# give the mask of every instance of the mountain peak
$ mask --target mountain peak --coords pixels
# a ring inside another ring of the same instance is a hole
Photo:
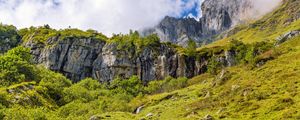
[[[188,17],[181,18],[177,18],[166,16],[159,24],[152,28],[142,31],[142,35],[157,34],[161,40],[167,42],[171,42],[179,45],[186,46],[189,39],[193,39],[195,41],[200,45],[204,45],[212,42],[215,40],[215,36],[239,24],[244,23],[250,19],[255,19],[260,16],[265,14],[274,8],[279,2],[276,0],[271,5],[271,7],[265,7],[265,9],[261,9],[261,7],[257,7],[261,1],[255,0],[206,0],[201,4],[202,17],[198,20]],[[268,4],[271,1],[266,0]]]

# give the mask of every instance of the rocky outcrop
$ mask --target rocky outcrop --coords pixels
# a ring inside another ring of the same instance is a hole
[[[163,79],[168,76],[177,77],[185,77],[190,78],[200,74],[206,72],[209,58],[205,56],[190,57],[177,53],[176,49],[170,45],[161,43],[156,49],[150,46],[145,47],[137,54],[135,46],[126,50],[118,50],[118,43],[107,43],[98,39],[88,38],[67,37],[62,39],[58,36],[49,38],[45,43],[32,42],[35,40],[30,40],[23,45],[30,48],[35,63],[42,64],[48,69],[59,72],[63,74],[75,82],[88,77],[91,77],[102,82],[108,82],[118,77],[121,78],[128,78],[136,74],[142,81],[146,83],[152,80],[156,80]],[[228,66],[232,65],[232,54],[228,53],[218,57],[224,66]]]
[[[26,46],[31,48],[31,52],[33,56],[34,61],[38,64],[43,64],[47,68],[51,70],[60,72],[72,80],[77,81],[87,77],[91,77],[92,75],[94,62],[98,57],[98,55],[102,53],[102,49],[105,43],[101,41],[91,39],[91,38],[82,39],[80,38],[66,38],[63,40],[59,40],[59,37],[50,37],[46,42],[46,44],[40,43],[36,43],[32,41],[25,43],[25,47]]]
[[[300,35],[300,31],[294,30],[296,31],[290,31],[286,33],[283,35],[282,35],[275,40],[277,40],[275,45],[279,45],[279,44],[283,43],[289,39],[296,36]]]

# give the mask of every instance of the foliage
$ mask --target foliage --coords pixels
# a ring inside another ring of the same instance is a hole
[[[0,56],[0,81],[1,81],[0,85],[2,86],[6,86],[10,85],[14,83],[18,83],[23,82],[30,80],[35,80],[36,73],[33,65],[30,64],[31,54],[30,56],[29,49],[28,49],[21,47],[16,47],[8,52],[4,55]]]
[[[155,34],[150,35],[145,37],[141,37],[137,31],[133,32],[129,33],[131,34],[126,35],[118,34],[119,35],[115,35],[107,42],[110,42],[116,44],[117,44],[117,49],[120,50],[124,50],[130,52],[132,52],[134,49],[136,54],[142,52],[145,48],[149,48],[153,50],[155,50],[159,49],[160,45],[159,37]]]
[[[183,88],[187,86],[187,83],[188,79],[186,78],[177,78],[177,79],[170,77],[168,77],[163,80],[159,81],[153,81],[149,82],[146,88],[145,89],[146,93],[150,94],[155,93],[159,93],[168,92],[178,89]]]
[[[46,41],[50,38],[55,37],[59,37],[60,40],[63,40],[69,38],[75,38],[73,37],[80,38],[91,38],[97,40],[101,40],[105,41],[107,38],[106,36],[101,33],[98,33],[98,32],[94,30],[90,30],[84,31],[77,29],[67,29],[57,30],[53,29],[49,26],[45,25],[46,26],[36,27],[32,27],[19,30],[18,33],[22,38],[24,41],[25,42],[31,40],[34,42],[42,43],[46,43]]]
[[[217,74],[218,70],[220,70],[223,66],[222,65],[218,60],[216,56],[212,56],[214,57],[210,58],[209,62],[207,66],[207,71],[212,74]]]
[[[196,51],[197,45],[195,41],[190,39],[187,44],[186,53],[188,56],[195,56],[196,55]]]
[[[204,57],[200,59],[208,60],[208,72],[213,74],[206,73],[189,80],[186,78],[174,78],[168,77],[163,80],[152,81],[145,85],[135,76],[123,80],[118,78],[106,84],[89,78],[81,81],[77,83],[73,83],[61,74],[50,71],[41,66],[35,65],[31,62],[31,57],[28,49],[21,47],[16,47],[0,57],[0,119],[84,119],[88,119],[95,115],[100,119],[104,118],[113,119],[201,119],[208,114],[217,119],[299,119],[300,114],[299,110],[300,102],[299,96],[300,70],[300,36],[291,39],[277,47],[273,47],[273,44],[268,39],[272,40],[280,34],[290,30],[299,29],[299,20],[286,24],[286,21],[290,19],[289,15],[281,13],[298,10],[299,2],[291,0],[273,14],[277,17],[268,16],[259,21],[255,22],[249,26],[242,26],[226,39],[231,41],[219,47],[210,47],[195,52],[195,43],[190,42],[186,49],[172,46],[187,56]],[[159,51],[161,45],[171,45],[167,43],[160,43],[157,35],[153,35],[146,37],[142,37],[136,32],[131,31],[129,35],[116,35],[108,40],[106,37],[94,30],[82,31],[77,29],[55,30],[46,25],[42,27],[18,30],[18,34],[25,40],[33,39],[44,44],[51,37],[56,36],[60,36],[60,40],[68,39],[74,37],[83,38],[88,37],[99,40],[105,40],[117,45],[119,50],[133,51],[134,54],[141,52],[146,49],[155,50]],[[237,62],[237,66],[231,67],[225,69],[218,58],[224,57],[224,51],[229,51],[233,53]],[[15,30],[12,26],[6,26],[4,30],[0,27],[1,36],[14,38]],[[142,106],[142,111],[137,114],[132,114],[136,108]],[[286,6],[290,6],[295,5],[294,9],[286,10]],[[224,69],[224,74],[218,75],[220,69]],[[225,78],[227,80],[221,84],[217,85],[215,84],[221,82]],[[259,66],[252,67],[251,63],[257,65],[259,61]],[[6,31],[3,35],[2,31]]]
[[[137,96],[138,94],[143,92],[143,88],[142,81],[137,78],[139,77],[135,76],[132,76],[130,79],[126,80],[122,80],[118,78],[112,81],[112,83],[111,83],[109,88],[113,90],[114,92],[119,93],[125,92],[125,93],[130,95]]]
[[[47,88],[47,90],[45,94],[49,95],[53,100],[57,102],[58,105],[61,105],[66,102],[62,100],[64,94],[63,92],[64,88],[71,86],[71,81],[66,78],[66,77],[62,75],[45,69],[46,68],[41,67],[40,69],[39,67],[40,75],[40,79],[39,86]]]
[[[5,46],[16,47],[20,41],[20,36],[18,35],[16,27],[15,27],[11,25],[6,25],[0,24],[0,44],[1,46]],[[0,51],[1,54],[4,51]]]

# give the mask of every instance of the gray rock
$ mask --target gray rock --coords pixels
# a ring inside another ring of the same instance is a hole
[[[188,57],[177,53],[175,48],[169,45],[162,44],[157,48],[153,48],[150,46],[144,48],[141,52],[137,53],[134,47],[127,50],[118,50],[117,44],[108,43],[98,40],[94,40],[91,38],[85,38],[67,37],[62,40],[60,40],[59,36],[48,38],[47,43],[37,43],[32,40],[27,41],[24,46],[31,48],[31,51],[35,64],[42,64],[48,69],[59,72],[75,82],[88,77],[91,77],[103,82],[109,82],[118,77],[124,79],[130,78],[131,76],[136,75],[145,83],[146,83],[152,80],[158,80],[163,79],[168,76],[177,77],[186,77],[190,78],[201,73],[205,72],[207,64],[208,64],[207,59],[203,58],[198,62],[195,57]]]
[[[277,41],[275,45],[276,45],[276,46],[285,42],[289,39],[296,36],[300,35],[300,31],[292,31],[288,32],[283,35],[282,35],[276,39]]]
[[[148,117],[152,117],[153,115],[153,113],[149,113],[145,116]]]
[[[211,115],[207,115],[201,120],[214,120],[214,119]]]
[[[225,51],[225,52],[226,66],[230,67],[235,65],[236,64],[235,61],[236,63],[235,56],[235,52],[229,51]]]
[[[104,119],[102,116],[94,115],[90,117],[89,120],[99,120]]]

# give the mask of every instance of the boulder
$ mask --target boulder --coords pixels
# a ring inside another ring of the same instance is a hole
[[[277,41],[275,45],[276,45],[276,46],[281,44],[285,42],[289,39],[296,36],[300,35],[300,31],[290,31],[288,32],[283,35],[282,35],[276,39]]]

